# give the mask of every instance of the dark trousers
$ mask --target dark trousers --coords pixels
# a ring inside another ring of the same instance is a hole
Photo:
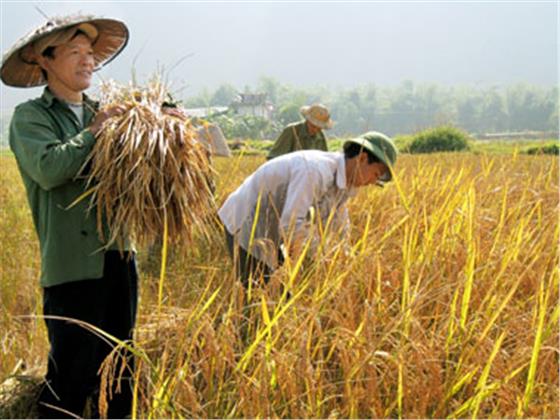
[[[46,382],[39,399],[39,414],[41,418],[63,418],[71,416],[47,405],[58,407],[77,416],[82,416],[87,398],[91,397],[95,400],[92,417],[100,416],[97,410],[97,399],[99,391],[100,379],[98,372],[100,365],[113,348],[113,343],[109,343],[92,332],[74,323],[61,320],[49,319],[48,316],[59,316],[84,321],[95,326],[121,340],[131,339],[136,316],[137,300],[137,282],[138,278],[134,259],[115,251],[108,251],[105,255],[104,275],[101,279],[82,280],[55,286],[44,288],[44,312],[50,345]],[[130,354],[124,354],[130,369],[125,370],[118,394],[113,388],[113,398],[109,401],[108,416],[112,418],[124,418],[130,414],[132,398],[132,379],[133,361]]]
[[[253,256],[240,246],[236,244],[233,236],[228,231],[224,226],[224,228],[228,250],[233,261],[237,276],[241,281],[244,287],[248,289],[249,281],[251,278],[255,285],[261,277],[266,285],[268,283],[273,272],[265,263]],[[284,262],[284,258],[280,249],[278,249],[278,260],[280,265]]]

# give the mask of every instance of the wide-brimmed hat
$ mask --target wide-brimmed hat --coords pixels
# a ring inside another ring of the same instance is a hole
[[[386,183],[392,179],[392,169],[395,165],[398,153],[397,149],[392,140],[387,136],[380,132],[370,131],[356,138],[350,139],[345,142],[343,146],[344,150],[352,144],[358,144],[374,155],[390,169],[383,175],[382,175],[379,180]]]
[[[77,31],[81,31],[91,39],[95,63],[95,70],[99,69],[116,57],[125,47],[129,38],[129,31],[125,24],[119,20],[103,18],[87,15],[74,15],[76,16],[55,17],[18,40],[3,56],[1,71],[1,79],[7,85],[18,87],[32,87],[42,85],[46,83],[37,60],[38,55],[42,54],[46,48],[63,44],[71,39]]]
[[[324,105],[320,104],[314,104],[310,106],[304,106],[300,108],[300,112],[303,117],[314,125],[322,129],[329,129],[333,127],[333,122],[330,118],[330,114],[328,110]]]

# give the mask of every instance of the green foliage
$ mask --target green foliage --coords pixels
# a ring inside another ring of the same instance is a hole
[[[281,129],[281,125],[274,121],[269,120],[265,118],[251,115],[241,115],[228,114],[226,115],[220,115],[209,119],[210,121],[218,124],[227,139],[245,139],[258,138],[262,139],[275,137]]]
[[[517,139],[515,140],[474,140],[470,143],[472,152],[476,154],[511,154],[520,152],[525,153],[528,149],[546,146],[554,142],[554,140],[548,139]]]
[[[227,106],[234,100],[237,95],[237,91],[233,85],[227,84],[222,84],[213,94],[210,100],[210,106]]]
[[[560,153],[560,148],[557,141],[556,143],[552,143],[545,145],[531,147],[526,150],[525,151],[526,154],[533,155],[547,154],[554,155],[559,155]]]
[[[298,121],[302,118],[299,111],[300,107],[297,103],[290,103],[283,106],[279,109],[277,116],[278,121],[283,125],[286,125],[290,123]]]
[[[245,139],[243,140],[234,140],[228,141],[228,146],[233,154],[237,155],[241,154],[245,156],[266,156],[272,147],[274,141],[270,140],[265,140]]]
[[[370,130],[380,131],[390,136],[415,132],[429,127],[450,124],[461,128],[470,133],[483,133],[538,131],[545,131],[547,136],[554,136],[558,130],[558,88],[519,84],[502,87],[454,86],[448,87],[435,84],[422,84],[407,80],[396,86],[382,87],[370,84],[344,89],[335,89],[319,86],[302,88],[284,84],[270,77],[263,77],[255,87],[244,87],[248,91],[266,92],[275,109],[274,122],[283,126],[299,119],[299,107],[314,102],[321,102],[328,106],[335,122],[334,128],[328,132],[328,136],[355,136]],[[203,90],[198,96],[184,100],[185,107],[202,107],[214,105],[227,105],[240,89],[228,84],[223,84],[214,91]]]
[[[333,152],[342,151],[343,146],[344,142],[348,139],[344,138],[334,138],[328,137],[327,140],[327,146],[329,151]]]
[[[452,126],[442,126],[422,131],[414,135],[410,141],[405,146],[403,151],[411,153],[424,153],[443,152],[462,151],[470,149],[468,134],[461,130]]]
[[[399,152],[407,152],[408,150],[409,145],[413,139],[413,135],[398,135],[393,138],[396,147]]]

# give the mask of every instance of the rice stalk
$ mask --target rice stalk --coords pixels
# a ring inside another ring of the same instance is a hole
[[[165,277],[167,258],[168,231],[168,226],[167,213],[168,212],[164,211],[164,226],[162,242],[161,257],[161,262],[160,275],[158,287],[158,314],[161,310],[161,306],[163,298],[163,285]]]
[[[534,343],[531,354],[531,359],[528,372],[525,390],[523,397],[522,409],[518,413],[519,417],[526,411],[531,399],[534,387],[538,360],[542,345],[542,336],[550,291],[553,288],[549,288],[545,295],[545,282],[541,282],[539,286],[537,305],[535,307],[535,311],[537,315],[537,322]]]
[[[104,108],[118,104],[125,107],[125,112],[106,121],[98,135],[92,151],[82,170],[87,177],[88,192],[90,196],[90,210],[96,211],[98,233],[108,246],[117,243],[122,250],[127,236],[140,246],[153,244],[167,228],[168,244],[190,244],[193,240],[193,234],[196,230],[207,236],[212,215],[215,211],[212,187],[213,172],[207,147],[197,139],[195,127],[188,117],[176,114],[170,115],[161,109],[167,94],[166,87],[156,78],[143,89],[131,86],[120,86],[110,82],[102,85],[101,103]],[[107,232],[103,227],[105,223],[109,226]]]

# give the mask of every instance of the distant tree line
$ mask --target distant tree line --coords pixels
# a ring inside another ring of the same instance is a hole
[[[369,130],[377,130],[392,135],[413,133],[435,125],[450,124],[474,134],[505,132],[536,131],[558,132],[558,87],[544,87],[526,84],[516,84],[503,87],[445,86],[434,84],[418,84],[411,81],[405,81],[394,87],[383,87],[372,84],[346,89],[330,89],[322,86],[301,88],[283,84],[272,78],[264,77],[253,87],[245,86],[242,92],[266,92],[275,109],[273,120],[268,122],[244,117],[243,122],[234,115],[221,116],[222,122],[229,126],[227,135],[234,135],[237,130],[240,137],[274,137],[285,124],[300,119],[298,110],[302,105],[318,102],[326,104],[330,109],[336,124],[329,134],[333,136],[353,135]],[[185,99],[182,104],[187,107],[225,106],[232,102],[240,90],[230,84],[223,84],[213,91],[204,90],[199,95]]]

